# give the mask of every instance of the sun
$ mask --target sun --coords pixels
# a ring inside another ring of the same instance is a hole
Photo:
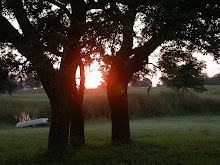
[[[102,80],[101,76],[101,72],[97,70],[93,70],[91,71],[86,73],[85,76],[85,88],[96,88],[100,85]]]
[[[99,66],[98,62],[93,62],[89,67],[87,66],[83,69],[85,69],[85,88],[87,89],[96,88],[100,85],[101,85],[102,80],[103,82],[102,74],[99,70],[100,64]],[[76,73],[76,81],[79,86],[80,83],[80,70],[78,66]]]

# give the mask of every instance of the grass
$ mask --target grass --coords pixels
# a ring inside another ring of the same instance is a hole
[[[83,107],[86,120],[85,128],[86,144],[80,148],[70,150],[70,153],[62,159],[53,157],[47,154],[47,145],[49,130],[49,126],[41,127],[16,128],[14,124],[19,120],[14,117],[21,115],[23,112],[31,118],[46,117],[50,117],[50,108],[49,101],[45,93],[30,93],[14,94],[12,97],[8,95],[0,95],[0,165],[27,164],[73,164],[77,165],[90,164],[132,164],[136,165],[141,164],[194,164],[205,165],[207,164],[216,165],[220,164],[220,90],[219,86],[207,86],[208,91],[201,94],[196,94],[192,92],[186,93],[177,93],[165,87],[152,88],[150,96],[147,96],[147,89],[139,88],[131,88],[128,90],[129,108],[129,112],[132,119],[130,123],[131,127],[132,143],[127,145],[123,144],[111,144],[111,132],[110,111],[105,90],[99,89],[90,89],[85,91],[84,102]]]
[[[8,125],[0,125],[0,165],[9,164],[81,164],[144,164],[213,164],[219,165],[220,161],[220,116],[208,115],[204,116],[192,115],[193,116],[164,117],[130,120],[132,140],[130,145],[115,144],[111,144],[110,140],[111,136],[111,124],[109,120],[91,120],[86,122],[85,128],[86,144],[80,148],[71,151],[67,156],[62,159],[57,159],[46,154],[47,143],[49,127],[38,127],[18,128]]]
[[[49,101],[45,93],[33,93],[31,94],[15,94],[11,96],[9,95],[4,94],[0,95],[0,123],[7,123],[14,124],[18,122],[20,117],[21,119],[23,115],[23,112],[28,116],[31,118],[48,117],[50,116],[50,108]]]
[[[184,93],[179,93],[175,92],[170,89],[163,87],[152,88],[150,96],[147,95],[147,88],[129,88],[128,92],[129,108],[129,114],[131,118],[140,118],[160,116],[190,115],[191,114],[220,114],[220,101],[219,97],[220,93],[220,86],[207,86],[208,90],[207,92],[201,94],[197,94],[192,92]],[[7,123],[14,124],[21,120],[25,117],[34,118],[50,118],[50,106],[48,98],[45,93],[29,93],[28,94],[26,90],[25,93],[19,94],[15,94],[11,96],[3,94],[4,95],[0,95],[0,123]],[[83,109],[84,115],[86,120],[90,119],[105,118],[110,118],[110,110],[107,99],[106,90],[102,89],[87,89],[84,96]]]
[[[205,96],[209,96],[220,97],[220,86],[218,85],[207,85],[204,87],[208,90],[202,94]]]
[[[128,90],[129,110],[129,114],[131,118],[163,116],[188,115],[193,114],[220,114],[220,99],[210,93],[203,94],[199,94],[192,92],[179,93],[167,88],[163,87],[159,87],[155,88],[152,88],[150,96],[147,95],[147,88],[131,88]],[[86,90],[84,98],[84,102],[83,106],[85,117],[88,118],[106,117],[109,118],[110,116],[110,110],[107,99],[106,91],[99,89],[89,89],[91,90]],[[213,91],[219,87],[218,86],[213,87],[209,89]]]

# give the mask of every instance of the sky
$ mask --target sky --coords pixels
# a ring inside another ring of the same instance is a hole
[[[86,70],[86,74],[85,87],[88,88],[96,88],[101,84],[100,81],[102,80],[101,77],[101,72],[97,71],[99,67],[97,62],[95,62],[91,65],[90,69],[88,66],[85,70]],[[194,53],[193,56],[199,58],[197,59],[202,60],[206,62],[206,68],[204,71],[209,77],[213,77],[215,74],[220,73],[220,64],[217,64],[217,63],[211,55],[207,55],[205,56],[199,53]],[[152,77],[152,76],[147,77],[152,81],[152,86],[155,87],[160,81],[159,79],[161,75],[162,74],[158,71],[156,76]],[[155,57],[155,54],[152,54],[149,58],[149,62],[155,64],[156,64],[158,58]]]
[[[98,63],[94,62],[91,66],[86,68],[85,71],[86,71],[85,76],[86,76],[85,83],[85,87],[88,88],[95,88],[102,83],[99,82],[102,80],[101,77],[101,72],[98,71],[99,65],[98,67]],[[209,77],[211,77],[218,73],[220,73],[220,65],[215,61],[214,60],[212,56],[208,55],[205,56],[199,53],[195,53],[192,55],[198,58],[198,60],[203,60],[206,62],[207,66],[205,70],[205,71]],[[135,31],[137,36],[140,36],[141,34],[141,29],[145,28],[144,27],[144,25],[140,22],[142,21],[136,21],[134,27],[134,31]],[[149,63],[157,64],[156,63],[158,58],[154,56],[156,56],[159,52],[159,49],[156,49],[149,57]],[[151,77],[147,77],[151,79],[153,87],[160,83],[159,78],[161,76],[160,72],[157,72],[157,76]],[[22,33],[22,32],[17,21],[18,20],[11,20],[10,23],[20,32],[18,33]],[[78,73],[79,75],[79,70]]]
[[[215,61],[214,60],[213,56],[209,55],[210,54],[206,55],[202,55],[201,53],[195,53],[192,55],[198,59],[198,60],[202,60],[205,61],[206,65],[206,69],[204,69],[204,72],[207,73],[208,77],[213,77],[215,74],[220,73],[220,64],[219,64]],[[156,65],[156,63],[158,59],[156,56],[159,54],[159,50],[161,49],[156,49],[149,57],[149,63],[152,63]],[[152,77],[147,77],[150,78],[152,82],[152,85],[153,87],[158,86],[156,85],[161,82],[160,81],[159,79],[161,75],[162,74],[158,71],[156,76]]]

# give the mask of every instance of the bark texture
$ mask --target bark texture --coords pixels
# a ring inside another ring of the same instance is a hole
[[[77,64],[70,72],[60,76],[55,87],[51,92],[51,88],[49,86],[49,92],[47,93],[49,97],[51,106],[51,124],[48,143],[48,152],[56,155],[60,155],[68,153],[68,142],[69,144],[68,138],[70,133],[70,142],[71,146],[78,146],[85,143],[84,132],[84,120],[82,112],[82,105],[83,95],[82,90],[77,89],[74,79],[75,74],[71,74],[76,72]],[[85,86],[82,83],[81,86]]]
[[[116,142],[129,143],[130,141],[130,128],[129,123],[128,104],[127,90],[128,80],[129,80],[128,75],[122,75],[123,71],[119,71],[122,69],[113,65],[109,74],[107,82],[107,92],[109,103],[111,110],[112,130],[112,142]],[[117,70],[117,72],[114,71]]]
[[[48,144],[48,152],[54,155],[62,155],[67,153],[68,151],[68,138],[70,121],[68,113],[65,107],[64,101],[62,98],[58,97],[51,99],[50,98],[51,108],[51,121]]]

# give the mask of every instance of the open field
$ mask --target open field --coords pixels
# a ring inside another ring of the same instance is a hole
[[[147,88],[129,88],[128,92],[129,106],[129,113],[131,118],[140,118],[160,116],[174,116],[179,115],[202,114],[220,114],[220,86],[207,86],[208,91],[201,94],[194,93],[192,92],[178,93],[170,89],[163,87],[152,88],[149,97],[147,94]],[[21,94],[14,94],[11,96],[3,94],[4,95],[0,95],[0,123],[9,123],[14,124],[23,118],[29,116],[29,118],[37,118],[46,117],[50,118],[50,106],[48,98],[45,93],[27,93],[28,92]],[[110,110],[107,99],[106,90],[102,89],[86,89],[84,97],[83,109],[86,120],[90,119],[105,118],[110,118]]]
[[[80,148],[73,150],[65,157],[61,160],[47,155],[46,152],[49,127],[38,127],[18,128],[8,125],[0,125],[0,165],[21,164],[93,164],[135,164],[190,164],[208,165],[206,164],[216,165],[220,164],[220,115],[216,116],[210,115],[211,116],[163,117],[131,120],[131,129],[132,141],[130,145],[114,144],[110,144],[111,132],[111,124],[109,120],[105,120],[87,121],[85,126],[86,144]]]
[[[89,89],[85,91],[84,102],[83,107],[86,120],[85,130],[86,140],[86,144],[80,148],[71,151],[68,155],[61,159],[55,158],[46,153],[49,130],[49,126],[41,127],[15,128],[15,124],[22,115],[31,118],[50,117],[50,108],[49,101],[45,93],[32,93],[14,94],[12,97],[8,95],[0,95],[0,165],[29,164],[98,164],[176,164],[200,164],[220,165],[220,86],[207,86],[208,91],[201,94],[196,94],[192,92],[186,93],[178,93],[164,87],[152,88],[150,96],[147,95],[147,89],[139,88],[130,88],[128,91],[129,107],[132,140],[131,144],[127,145],[119,144],[111,144],[111,131],[110,112],[106,95],[106,91],[102,89]]]
[[[204,95],[209,96],[215,96],[220,98],[220,86],[218,85],[207,85],[204,87],[208,90],[202,94]]]

